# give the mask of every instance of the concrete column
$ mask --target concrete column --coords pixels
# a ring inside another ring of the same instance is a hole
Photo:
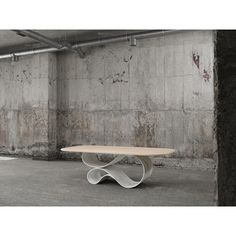
[[[57,158],[57,105],[57,58],[55,53],[49,53],[45,55],[47,59],[47,77],[48,81],[47,86],[47,93],[48,98],[47,111],[47,123],[48,127],[47,132],[47,142],[48,146],[46,158],[44,156],[38,155],[33,158],[34,159],[41,159],[52,160]]]
[[[48,132],[49,152],[48,157],[51,161],[51,159],[55,159],[57,156],[57,151],[56,153],[57,145],[57,58],[55,54],[50,54],[49,57],[49,85],[48,90],[49,96],[49,100],[48,107],[49,105],[48,122]]]
[[[217,128],[218,157],[217,180],[218,204],[228,206],[236,205],[236,31],[218,31],[216,39],[216,61],[217,59],[216,74],[217,81],[216,104]]]

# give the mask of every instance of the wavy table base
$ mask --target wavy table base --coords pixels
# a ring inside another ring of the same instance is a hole
[[[116,180],[116,182],[125,188],[133,188],[137,186],[141,183],[147,178],[151,176],[153,168],[153,166],[152,162],[150,158],[146,156],[145,157],[141,156],[137,156],[137,158],[140,162],[142,165],[142,171],[143,169],[142,177],[139,181],[135,181],[133,180],[124,173],[121,169],[113,165],[115,164],[122,160],[125,156],[119,156],[115,157],[112,161],[108,163],[104,163],[98,160],[97,155],[93,153],[83,153],[82,158],[83,163],[92,168],[87,174],[87,178],[90,184],[97,184],[102,181],[110,177]]]

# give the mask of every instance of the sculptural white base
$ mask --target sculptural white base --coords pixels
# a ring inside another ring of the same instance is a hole
[[[102,181],[108,178],[109,177],[113,178],[119,184],[125,188],[133,188],[137,186],[141,183],[146,179],[151,176],[153,168],[153,164],[150,158],[146,156],[138,156],[136,157],[140,162],[142,165],[142,171],[143,169],[142,177],[139,181],[135,181],[133,180],[124,173],[119,167],[113,165],[120,161],[125,157],[123,156],[118,156],[114,158],[111,162],[107,163],[106,163],[99,161],[97,155],[94,153],[83,153],[82,156],[82,161],[88,166],[93,168],[87,173],[87,178],[90,184],[97,184]]]

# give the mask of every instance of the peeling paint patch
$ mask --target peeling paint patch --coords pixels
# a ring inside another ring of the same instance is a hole
[[[194,62],[198,69],[199,69],[200,59],[200,55],[199,57],[198,53],[193,52],[192,55],[193,62]]]
[[[121,82],[128,83],[128,81],[121,79],[114,79],[116,80],[113,79],[112,83],[120,82],[123,83]]]
[[[99,81],[102,85],[107,81],[111,82],[112,83],[128,83],[128,80],[125,80],[121,77],[125,77],[124,76],[126,72],[125,71],[121,71],[123,72],[116,73],[112,75],[108,75],[108,76],[104,78],[100,78],[98,79]]]
[[[203,77],[205,82],[209,82],[210,76],[206,70],[204,68],[203,73]]]

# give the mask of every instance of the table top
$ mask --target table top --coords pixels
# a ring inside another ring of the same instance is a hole
[[[75,146],[63,148],[62,147],[61,151],[68,152],[77,152],[90,153],[109,154],[131,155],[138,156],[158,156],[167,155],[171,154],[175,152],[175,149],[162,148],[158,148],[138,147],[134,147],[114,146],[107,146],[87,145],[82,145],[80,146]]]

